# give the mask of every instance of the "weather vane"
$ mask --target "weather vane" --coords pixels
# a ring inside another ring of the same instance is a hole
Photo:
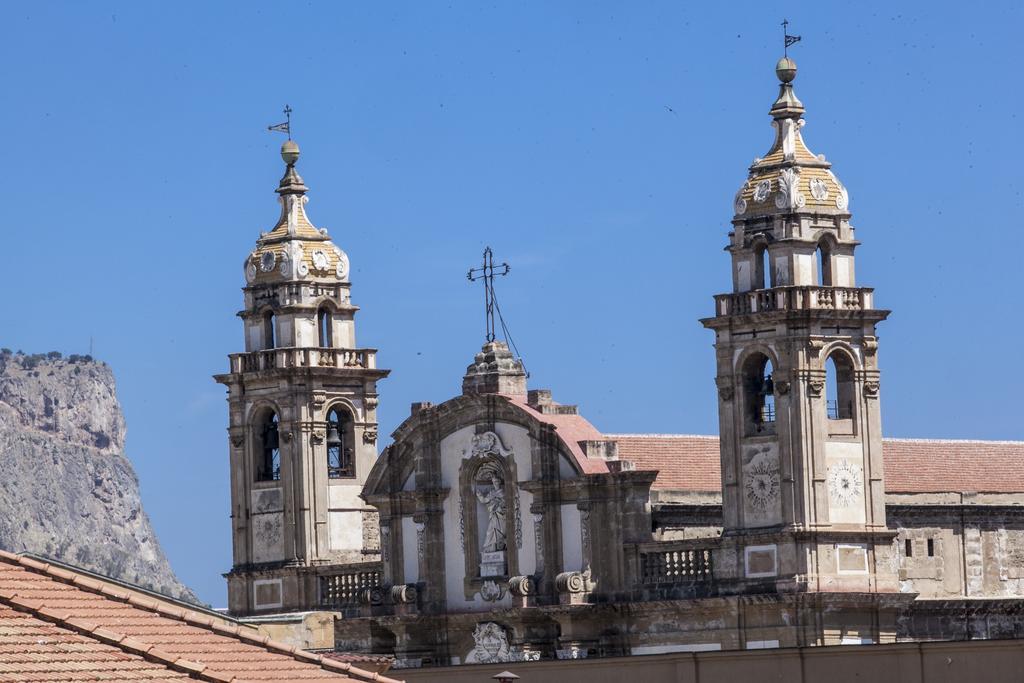
[[[784,56],[788,58],[788,48],[794,44],[801,41],[801,36],[788,35],[788,20],[784,19],[781,25],[782,25],[784,34]]]
[[[470,269],[467,274],[467,279],[472,282],[482,280],[484,284],[485,295],[486,341],[491,342],[495,340],[494,310],[495,306],[494,283],[495,275],[505,276],[510,272],[510,267],[506,262],[497,266],[497,272],[493,260],[493,252],[489,246],[483,251],[483,265],[479,267]]]
[[[286,105],[283,111],[286,117],[286,121],[281,123],[268,126],[268,131],[279,132],[283,132],[287,134],[289,140],[291,139],[290,122],[290,118],[292,111],[289,105]]]

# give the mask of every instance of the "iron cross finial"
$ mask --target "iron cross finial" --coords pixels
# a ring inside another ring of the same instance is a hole
[[[281,132],[285,132],[287,135],[289,140],[291,139],[290,122],[290,117],[292,110],[287,103],[283,111],[286,117],[286,121],[281,123],[268,126],[268,131]]]
[[[510,272],[510,266],[506,263],[501,263],[496,267],[493,262],[493,252],[489,246],[484,249],[482,266],[470,269],[467,274],[467,279],[472,282],[482,280],[484,284],[485,300],[486,338],[487,343],[495,341],[494,306],[495,308],[494,279],[495,275],[504,276]]]
[[[788,35],[788,20],[784,19],[781,25],[782,25],[784,34],[784,57],[788,57],[788,47],[798,42],[802,39],[801,36]]]

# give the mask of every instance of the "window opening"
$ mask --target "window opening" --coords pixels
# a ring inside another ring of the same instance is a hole
[[[326,443],[327,447],[327,457],[328,477],[332,479],[341,478],[350,478],[355,476],[355,466],[353,454],[353,435],[352,422],[348,413],[337,408],[332,408],[328,415],[328,423]]]
[[[762,354],[755,354],[746,361],[743,372],[744,380],[744,393],[748,430],[751,434],[756,434],[774,427],[775,417],[775,405],[773,369],[770,359]]]
[[[755,250],[755,272],[754,289],[764,289],[771,287],[771,278],[770,257],[768,251],[767,246],[762,244]]]
[[[823,241],[819,245],[817,249],[818,283],[819,286],[832,286],[833,282],[831,268],[831,249],[828,243]]]
[[[829,420],[853,419],[854,371],[852,362],[848,356],[844,353],[836,351],[829,355],[825,362],[826,378],[826,404],[827,416]]]
[[[276,413],[271,413],[264,422],[260,431],[260,450],[256,476],[258,481],[275,481],[281,479],[281,465],[279,443],[278,419]]]
[[[318,324],[319,346],[323,348],[328,348],[333,346],[332,339],[332,314],[325,308],[321,308],[318,312]]]
[[[912,539],[905,539],[905,556],[909,558],[913,556],[913,543]]]
[[[927,553],[929,557],[934,557],[934,539],[929,538],[927,541]]]
[[[264,349],[271,349],[275,348],[275,322],[273,313],[268,311],[264,316]]]

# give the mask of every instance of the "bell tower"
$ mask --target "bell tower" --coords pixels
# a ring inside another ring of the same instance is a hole
[[[377,514],[358,497],[376,459],[378,382],[390,372],[376,368],[375,349],[357,348],[354,317],[359,308],[350,301],[349,259],[324,230],[314,227],[305,213],[307,187],[295,168],[300,149],[290,138],[280,149],[286,168],[277,190],[282,209],[274,228],[261,234],[252,253],[245,259],[244,309],[237,314],[243,320],[245,352],[230,355],[230,371],[214,378],[228,387],[233,567],[228,575],[230,612],[235,615],[314,609],[319,599],[318,566],[380,559]]]
[[[766,155],[753,161],[747,179],[736,195],[728,251],[731,256],[733,292],[715,296],[715,315],[700,322],[715,333],[721,445],[724,544],[737,579],[773,582],[781,591],[892,592],[898,589],[892,554],[893,533],[886,528],[876,327],[890,312],[875,308],[873,290],[855,284],[854,251],[859,244],[850,223],[849,196],[823,155],[812,154],[802,139],[804,107],[793,91],[797,65],[786,56],[776,66],[780,92],[771,109],[776,140]]]

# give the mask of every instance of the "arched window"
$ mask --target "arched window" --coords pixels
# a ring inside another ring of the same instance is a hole
[[[754,269],[755,267],[753,289],[764,289],[771,286],[771,275],[770,258],[766,244],[763,243],[756,247],[754,252],[755,258]]]
[[[334,406],[328,413],[326,442],[327,450],[327,465],[328,477],[332,479],[355,477],[354,443],[353,426],[351,416],[346,410]]]
[[[854,367],[852,361],[848,355],[841,351],[833,351],[826,360],[826,405],[828,418],[833,420],[852,419],[853,415],[854,375]]]
[[[329,348],[333,346],[332,339],[332,326],[333,321],[331,312],[326,308],[319,308],[317,315],[319,346],[323,348]]]
[[[264,349],[271,349],[275,348],[275,325],[274,314],[268,310],[264,315],[263,322],[263,331]]]
[[[281,479],[281,461],[280,457],[278,419],[276,413],[270,412],[261,423],[258,434],[256,460],[256,481],[275,481]]]
[[[748,434],[755,434],[774,431],[775,407],[773,369],[770,359],[762,354],[753,354],[744,364],[742,373],[746,424]]]
[[[824,240],[819,243],[817,250],[817,259],[818,285],[823,286],[833,286],[833,281],[831,263],[832,248],[828,241]]]

